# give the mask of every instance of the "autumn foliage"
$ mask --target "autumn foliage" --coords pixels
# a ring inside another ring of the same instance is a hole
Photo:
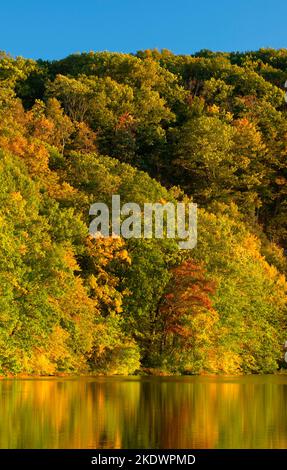
[[[286,334],[287,305],[286,262],[287,220],[286,189],[287,113],[283,86],[286,79],[287,54],[285,50],[262,49],[248,54],[204,51],[188,56],[176,56],[168,51],[140,51],[136,54],[93,53],[73,55],[58,61],[37,61],[0,54],[0,375],[35,374],[123,374],[142,373],[179,374],[217,373],[270,373],[282,366],[282,347]],[[110,206],[112,194],[120,194],[122,202],[198,202],[198,245],[193,251],[179,250],[176,239],[123,239],[119,237],[91,238],[88,234],[90,205],[98,200]]]

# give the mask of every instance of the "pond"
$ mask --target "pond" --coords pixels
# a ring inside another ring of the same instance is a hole
[[[170,448],[252,448],[287,448],[287,376],[281,375],[273,376],[212,377],[97,377],[6,379],[0,380],[0,448],[149,448],[155,449]]]

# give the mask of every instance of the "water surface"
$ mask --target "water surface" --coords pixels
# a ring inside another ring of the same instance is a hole
[[[287,448],[287,376],[245,376],[224,378],[204,377],[119,377],[31,379],[0,380],[0,448],[187,448]]]

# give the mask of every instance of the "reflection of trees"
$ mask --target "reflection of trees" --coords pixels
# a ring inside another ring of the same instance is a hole
[[[243,447],[250,448],[263,447],[286,448],[287,442],[287,383],[284,377],[238,377],[234,379],[192,378],[151,378],[132,379],[106,378],[34,380],[7,380],[0,382],[0,447],[5,448],[121,448],[232,448]]]

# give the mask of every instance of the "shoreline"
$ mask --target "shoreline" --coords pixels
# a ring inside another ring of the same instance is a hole
[[[119,375],[115,374],[111,375],[105,374],[66,374],[44,375],[34,375],[24,374],[14,375],[0,376],[0,380],[22,380],[33,379],[37,380],[70,379],[75,378],[79,379],[84,378],[88,379],[97,378],[128,378],[126,377],[135,378],[193,378],[197,377],[204,378],[232,378],[249,377],[272,376],[282,376],[287,375],[287,369],[285,370],[281,370],[273,373],[257,374],[211,374],[187,374],[183,375],[163,374],[141,374]]]

